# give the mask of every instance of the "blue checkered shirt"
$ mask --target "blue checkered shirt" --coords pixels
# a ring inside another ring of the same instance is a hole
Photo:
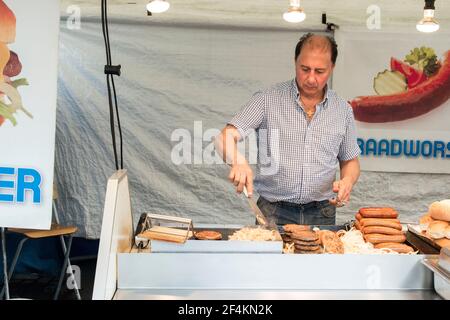
[[[314,201],[321,201],[333,197],[332,185],[336,178],[336,171],[339,166],[339,161],[346,161],[356,158],[360,153],[357,141],[355,122],[352,109],[349,104],[332,90],[327,88],[322,102],[316,106],[316,112],[310,122],[301,104],[299,93],[295,79],[275,85],[267,90],[257,92],[243,108],[229,123],[237,128],[242,139],[255,131],[258,143],[258,153],[256,171],[254,182],[255,188],[261,196],[272,202],[277,201],[284,201],[302,204]]]

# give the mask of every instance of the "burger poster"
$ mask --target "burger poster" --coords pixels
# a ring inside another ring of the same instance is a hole
[[[57,83],[57,73],[59,17],[59,0],[41,0],[37,1],[21,0],[0,0],[0,136],[2,141],[0,151],[0,226],[39,229],[49,229],[51,222],[53,174]]]
[[[358,141],[361,151],[361,166],[363,170],[372,171],[399,172],[450,173],[450,49],[449,34],[440,31],[433,34],[424,34],[416,31],[412,25],[412,30],[389,32],[382,32],[338,30],[336,36],[339,52],[332,83],[335,90],[350,103],[355,116],[358,134]]]

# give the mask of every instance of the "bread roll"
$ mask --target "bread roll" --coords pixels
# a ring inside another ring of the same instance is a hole
[[[448,247],[450,248],[450,239],[444,238],[436,240],[435,241],[441,248]]]
[[[444,221],[434,221],[429,224],[426,234],[427,232],[427,235],[434,239],[440,239],[445,237],[445,231],[448,226],[449,226],[448,222]]]
[[[447,226],[445,230],[445,237],[448,239],[450,239],[450,226]]]
[[[429,213],[426,214],[419,218],[420,229],[423,231],[426,231],[428,228],[430,222],[434,221],[434,220]]]
[[[450,222],[450,199],[445,199],[447,200],[437,201],[432,203],[429,207],[429,213],[433,219],[438,220]]]

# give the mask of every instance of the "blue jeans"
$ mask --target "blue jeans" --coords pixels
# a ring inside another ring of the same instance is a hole
[[[308,204],[298,204],[286,202],[270,202],[263,197],[259,197],[257,204],[260,209],[267,218],[269,222],[273,222],[278,225],[291,224],[314,225],[335,225],[336,219],[336,208],[330,204],[328,200],[306,203]]]

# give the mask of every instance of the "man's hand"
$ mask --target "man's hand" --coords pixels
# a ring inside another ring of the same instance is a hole
[[[228,177],[231,182],[236,186],[236,191],[240,194],[243,190],[245,184],[248,192],[248,196],[251,197],[253,192],[253,173],[251,168],[247,162],[243,164],[237,164],[233,165],[230,171],[229,177]]]
[[[348,203],[350,199],[350,195],[352,190],[353,184],[349,179],[344,178],[340,180],[333,183],[333,192],[337,193],[337,196],[329,201],[332,205],[334,205],[338,207],[342,207]]]

